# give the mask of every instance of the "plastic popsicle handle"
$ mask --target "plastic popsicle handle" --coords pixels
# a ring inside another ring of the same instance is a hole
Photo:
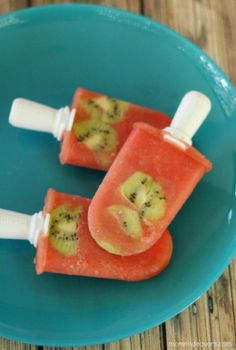
[[[11,239],[29,240],[32,245],[37,246],[39,235],[43,232],[47,234],[50,215],[44,216],[43,212],[40,212],[33,215],[32,216],[12,211],[0,209],[0,238]]]
[[[170,137],[172,141],[178,144],[178,140],[181,142],[186,144],[190,146],[192,145],[192,138],[199,128],[209,113],[211,108],[211,102],[209,98],[205,95],[199,92],[195,91],[191,91],[185,94],[181,101],[170,126],[163,130],[167,131],[170,135],[167,134],[163,137],[167,139]]]
[[[64,131],[72,128],[73,123],[76,110],[74,109],[70,110],[68,106],[59,109],[55,109],[42,104],[37,103],[26,99],[18,98],[13,101],[10,113],[9,120],[10,124],[17,127],[32,130],[46,132],[51,133],[60,141],[63,137]]]

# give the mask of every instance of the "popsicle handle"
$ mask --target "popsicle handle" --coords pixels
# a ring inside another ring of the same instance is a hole
[[[32,130],[46,132],[51,133],[60,141],[63,137],[64,131],[69,130],[72,128],[73,123],[76,110],[74,109],[70,110],[68,106],[59,109],[55,109],[42,104],[36,103],[36,102],[21,98],[18,98],[13,101],[9,117],[10,124],[16,127]]]
[[[31,216],[8,210],[0,209],[0,238],[11,239],[29,240],[31,244],[33,244],[36,248],[39,236],[43,231],[47,229],[49,218],[48,216],[45,217],[42,212],[37,213]]]
[[[190,91],[185,95],[181,101],[172,121],[171,126],[164,129],[168,132],[174,137],[179,140],[184,142],[189,145],[193,144],[192,143],[192,138],[199,128],[207,116],[210,111],[211,107],[211,102],[209,98],[205,95],[197,91]]]

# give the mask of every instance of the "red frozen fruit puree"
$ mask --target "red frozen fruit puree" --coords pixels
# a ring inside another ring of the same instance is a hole
[[[211,163],[200,153],[192,147],[184,151],[163,139],[163,131],[143,123],[137,123],[102,182],[92,200],[89,208],[88,221],[90,233],[99,245],[111,253],[126,256],[140,253],[145,251],[155,244],[167,228],[204,174],[211,169]]]
[[[163,128],[169,125],[171,120],[169,117],[159,111],[155,111],[147,108],[123,101],[80,88],[78,88],[74,96],[72,107],[76,109],[76,113],[73,126],[71,131],[66,131],[63,138],[60,156],[61,163],[67,163],[95,169],[106,170],[110,167],[120,149],[126,140],[135,122],[145,121],[147,123],[159,128]]]
[[[161,239],[149,250],[141,254],[128,257],[122,257],[111,254],[98,246],[89,233],[87,222],[87,213],[90,200],[77,196],[57,192],[54,190],[50,189],[47,194],[44,212],[52,214],[51,216],[48,235],[42,234],[38,245],[36,257],[36,269],[38,274],[45,272],[49,272],[73,275],[77,275],[131,281],[137,281],[147,279],[158,274],[167,266],[172,254],[172,238],[168,231],[163,234]],[[76,228],[74,232],[73,224]],[[74,219],[76,219],[76,226],[74,220]]]

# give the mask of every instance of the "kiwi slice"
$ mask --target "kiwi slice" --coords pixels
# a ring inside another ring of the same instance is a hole
[[[91,119],[101,120],[106,123],[117,123],[121,121],[123,119],[125,111],[128,109],[129,103],[112,98],[105,96],[100,96],[102,97],[97,97],[86,99],[82,99],[80,103],[82,107],[86,110],[86,112],[90,115]]]
[[[79,142],[81,142],[85,145],[90,149],[97,152],[103,152],[112,151],[116,147],[117,139],[117,135],[115,130],[108,125],[104,123],[94,120],[89,119],[81,122],[75,123],[73,130]]]
[[[159,219],[164,215],[166,208],[166,200],[164,192],[161,185],[155,181],[151,176],[142,172],[137,171],[132,175],[122,184],[120,189],[123,196],[124,196],[137,208],[140,219],[145,220],[155,221]]]
[[[141,237],[142,233],[142,228],[139,216],[137,212],[137,211],[121,205],[112,205],[108,207],[108,209],[109,213],[117,219],[121,227],[125,233],[129,236],[133,238],[137,238]]]
[[[121,255],[122,255],[119,249],[117,248],[113,245],[107,242],[103,241],[99,241],[99,247],[100,245],[103,249],[112,254]]]
[[[73,207],[62,205],[53,210],[50,214],[49,230],[49,234],[48,238],[52,246],[60,253],[65,256],[71,256],[76,255],[78,249],[77,224],[82,212],[82,207],[78,206],[79,207]]]

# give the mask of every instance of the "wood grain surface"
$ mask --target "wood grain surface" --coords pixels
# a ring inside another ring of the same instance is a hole
[[[160,326],[138,335],[105,345],[70,348],[63,348],[74,350],[165,350],[210,349],[214,350],[218,349],[235,350],[236,346],[236,258],[218,280],[205,294],[192,305],[180,314]],[[51,3],[79,2],[94,3],[117,7],[137,13],[141,13],[167,25],[189,38],[209,54],[228,75],[232,82],[236,85],[236,0],[107,0],[71,1],[65,0],[61,1],[51,0],[0,0],[0,14],[27,7]],[[0,338],[0,350],[52,350],[57,348],[26,345]]]

